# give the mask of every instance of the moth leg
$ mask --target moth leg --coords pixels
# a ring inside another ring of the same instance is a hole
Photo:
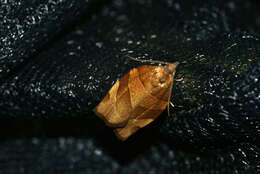
[[[178,82],[183,81],[183,78],[178,78],[180,79],[176,79],[174,80]]]
[[[168,117],[169,115],[169,105],[171,105],[174,109],[175,105],[170,101],[168,103]],[[175,122],[177,119],[177,117],[176,112],[175,114],[174,112],[172,117]]]
[[[168,116],[170,116],[169,105],[170,102],[168,102],[167,110],[168,112]]]
[[[170,105],[173,107],[175,107],[173,103],[170,101],[169,100],[167,108],[168,114],[168,116],[170,116],[170,112],[169,109]]]
[[[171,101],[169,102],[172,107],[174,108],[175,106]]]

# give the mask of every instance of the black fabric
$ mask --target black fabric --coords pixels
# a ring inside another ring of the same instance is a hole
[[[0,133],[1,137],[0,172],[5,173],[208,173],[256,173],[260,171],[260,43],[260,3],[253,1],[150,1],[82,1],[53,0],[48,2],[42,1],[2,1],[0,9],[0,78]],[[181,65],[177,69],[176,77],[184,80],[174,84],[171,101],[176,106],[170,109],[170,116],[165,112],[153,123],[139,131],[124,143],[116,139],[111,129],[105,126],[103,122],[91,111],[101,100],[117,79],[134,67],[142,65],[144,63],[130,61],[126,55],[146,59],[160,60],[169,62],[180,61]]]

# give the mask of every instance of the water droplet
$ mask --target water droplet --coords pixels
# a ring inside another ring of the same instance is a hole
[[[95,44],[98,48],[102,48],[103,44],[102,42],[96,42],[96,44]]]
[[[131,44],[134,42],[131,40],[130,40],[126,43]]]
[[[157,37],[155,34],[150,36],[152,37],[151,38],[153,39]]]

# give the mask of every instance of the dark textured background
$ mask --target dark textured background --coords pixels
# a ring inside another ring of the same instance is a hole
[[[107,1],[78,0],[74,1],[63,0],[37,1],[18,1],[12,2],[1,0],[0,17],[0,131],[1,138],[0,165],[0,173],[149,173],[260,173],[260,22],[260,4],[256,1],[237,0],[233,1],[163,1],[153,0],[125,1],[121,0]],[[177,71],[177,78],[183,77],[184,81],[174,84],[172,101],[175,105],[169,117],[165,111],[158,119],[125,142],[118,141],[109,128],[93,114],[92,110],[98,103],[117,79],[134,67],[142,65],[142,63],[127,60],[126,55],[146,59],[161,60],[171,62],[178,61],[182,62]]]

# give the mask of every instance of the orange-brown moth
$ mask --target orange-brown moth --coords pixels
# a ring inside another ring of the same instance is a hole
[[[118,138],[124,141],[125,140],[139,129],[144,127],[156,119],[168,105],[168,113],[169,111],[169,105],[176,68],[180,62],[171,63],[149,60],[142,60],[130,57],[132,59],[143,62],[161,63],[157,66],[151,65],[144,65],[137,68],[132,69],[115,83],[103,99],[94,110],[95,113],[105,121],[106,125],[114,128],[114,132]],[[162,63],[165,66],[161,66]]]

